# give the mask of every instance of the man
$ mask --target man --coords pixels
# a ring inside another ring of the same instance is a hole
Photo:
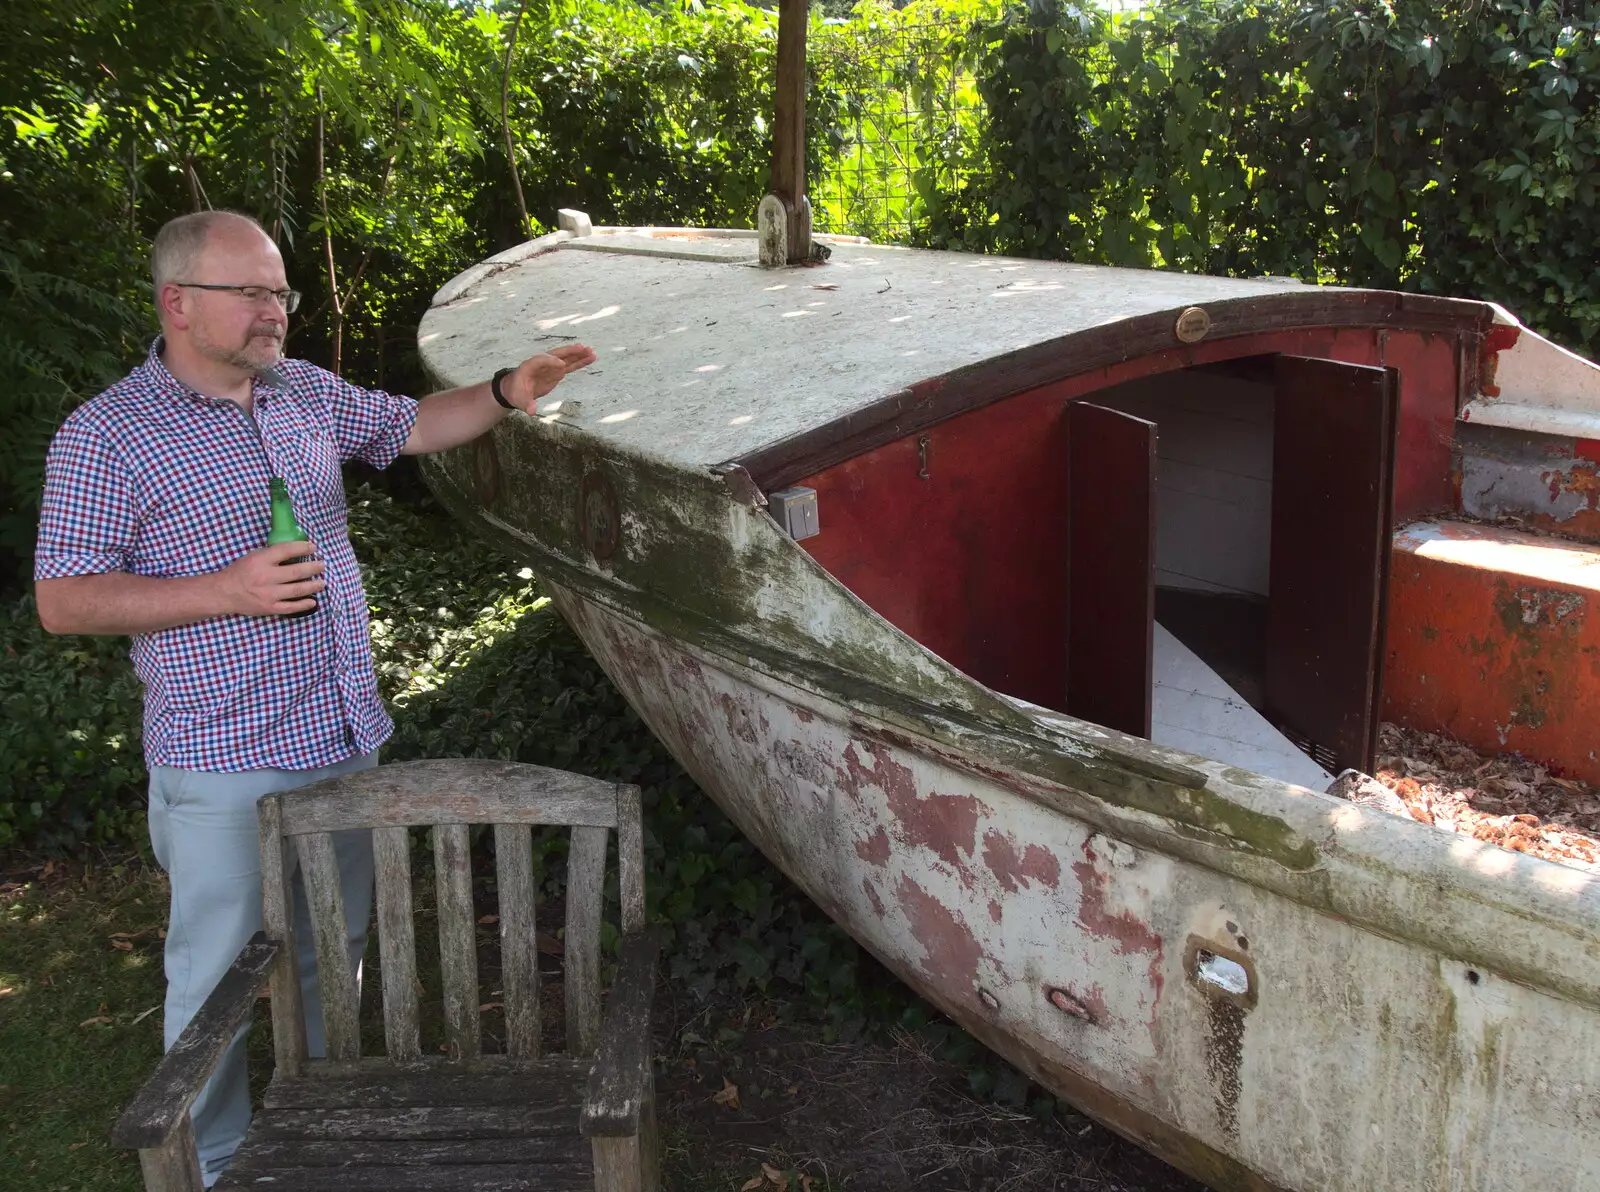
[[[43,627],[54,633],[132,635],[132,660],[145,688],[144,749],[150,770],[149,825],[156,857],[171,878],[164,1035],[169,1049],[261,920],[255,803],[260,796],[377,764],[377,749],[394,728],[377,694],[362,581],[347,533],[340,464],[355,457],[384,468],[398,455],[438,451],[474,439],[516,408],[528,413],[566,374],[595,360],[592,350],[576,344],[531,357],[485,382],[414,400],[355,387],[306,362],[280,359],[288,316],[298,305],[276,245],[253,219],[207,211],[168,222],[152,245],[152,277],[162,330],[143,365],[65,420],[50,448],[35,563],[37,607]],[[242,1139],[250,1118],[242,1031],[192,1111],[206,1186],[216,1181]],[[337,842],[353,961],[365,950],[373,861],[366,833],[349,833]],[[303,563],[304,542],[264,547],[272,477],[282,478],[318,558]],[[320,1055],[324,1036],[303,891],[299,888],[297,929],[309,1044]]]

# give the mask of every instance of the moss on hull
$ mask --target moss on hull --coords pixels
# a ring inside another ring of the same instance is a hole
[[[802,687],[859,714],[867,732],[900,733],[924,753],[1003,782],[1035,800],[1144,847],[1185,858],[1387,935],[1406,938],[1579,1000],[1600,1002],[1600,966],[1588,952],[1600,910],[1587,894],[1581,907],[1532,875],[1496,878],[1468,870],[1422,827],[1361,818],[1366,814],[1220,763],[1192,759],[1107,730],[1009,701],[968,678],[896,630],[828,575],[759,508],[740,499],[724,477],[625,453],[578,430],[519,416],[502,423],[489,439],[424,461],[425,475],[444,504],[486,538],[563,588],[742,668]]]

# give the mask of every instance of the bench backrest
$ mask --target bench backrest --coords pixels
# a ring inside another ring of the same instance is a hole
[[[286,947],[271,982],[274,1046],[279,1074],[299,1075],[307,1060],[295,951],[289,846],[297,849],[313,928],[329,1062],[353,1062],[360,1058],[359,994],[346,943],[346,922],[331,833],[357,829],[372,831],[375,858],[377,922],[387,1058],[400,1063],[421,1058],[409,828],[432,828],[445,1034],[449,1059],[467,1059],[482,1052],[469,833],[473,824],[493,824],[507,1054],[514,1059],[536,1059],[541,1044],[531,829],[537,825],[570,825],[564,952],[566,1048],[575,1055],[591,1055],[597,1045],[600,1020],[599,959],[605,864],[610,830],[617,830],[622,932],[643,930],[645,917],[639,789],[533,765],[449,758],[384,765],[260,799],[263,927]]]

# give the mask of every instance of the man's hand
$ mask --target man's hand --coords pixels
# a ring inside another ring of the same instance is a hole
[[[487,380],[430,395],[421,401],[412,430],[401,450],[405,454],[425,454],[445,450],[476,439],[506,417],[506,412],[491,396],[491,382]],[[516,409],[534,415],[538,399],[552,391],[568,373],[590,365],[596,358],[595,352],[587,346],[571,343],[528,358],[501,380],[501,392]]]
[[[502,391],[509,401],[528,414],[534,414],[538,399],[550,393],[565,376],[594,362],[597,354],[590,348],[579,343],[557,347],[548,352],[535,355],[523,361],[516,370],[502,381]]]
[[[315,606],[314,596],[327,586],[321,576],[325,567],[319,559],[289,565],[288,560],[305,557],[313,548],[309,542],[275,544],[250,552],[215,574],[219,602],[227,613],[248,616],[285,616],[312,610]]]

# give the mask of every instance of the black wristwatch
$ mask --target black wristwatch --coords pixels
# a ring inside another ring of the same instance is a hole
[[[501,382],[504,377],[516,371],[515,367],[507,367],[499,370],[494,373],[491,380],[491,392],[497,403],[509,410],[515,410],[519,408],[506,398],[501,389]]]

